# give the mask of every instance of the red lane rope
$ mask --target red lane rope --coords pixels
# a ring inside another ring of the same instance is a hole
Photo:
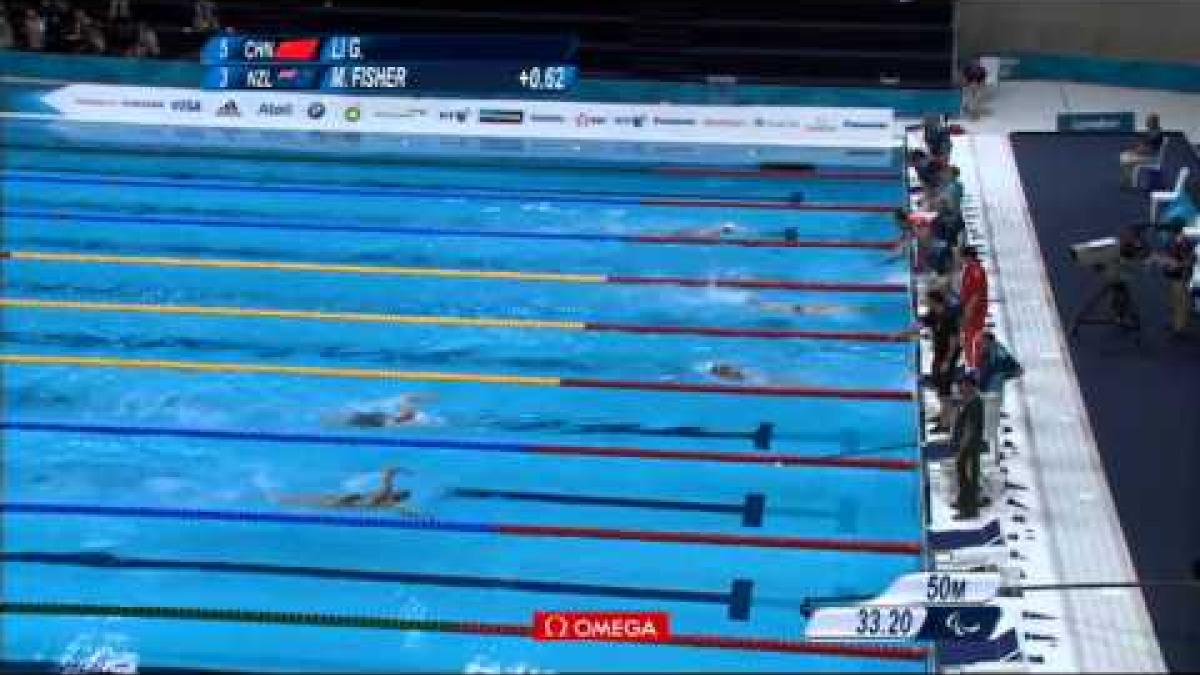
[[[800,169],[766,169],[762,168],[728,169],[708,167],[668,166],[656,168],[656,172],[670,175],[741,178],[774,178],[820,180],[835,180],[892,181],[898,178],[898,172],[872,171],[851,171]]]
[[[658,198],[641,200],[639,204],[643,206],[679,207],[746,208],[813,211],[844,211],[886,213],[894,211],[895,207],[887,205],[841,203],[791,202],[771,200],[725,200],[703,199],[677,199]]]
[[[816,387],[732,385],[697,383],[609,380],[582,378],[561,378],[557,386],[575,388],[599,388],[724,394],[819,398],[836,398],[861,400],[906,401],[914,400],[912,391],[898,390]]]
[[[534,631],[532,625],[473,621],[423,620],[333,614],[314,612],[291,612],[163,606],[142,606],[0,601],[0,611],[13,615],[70,616],[90,616],[171,620],[205,621],[310,626],[325,628],[351,628],[467,634],[487,636],[532,638]],[[765,638],[733,637],[699,634],[675,634],[660,642],[637,643],[646,647],[671,646],[818,655],[847,658],[863,658],[904,661],[923,661],[928,653],[924,647],[812,642]]]
[[[695,532],[673,532],[609,529],[581,527],[524,525],[497,525],[495,532],[507,534],[564,538],[578,538],[669,543],[690,543],[725,546],[745,546],[750,547],[888,554],[893,555],[920,555],[922,551],[920,542],[901,541],[862,540],[749,535]]]
[[[888,250],[896,245],[894,241],[871,240],[803,240],[795,241],[752,239],[728,239],[675,235],[643,235],[633,238],[636,242],[645,243],[683,244],[775,248],[835,248]]]
[[[710,280],[680,277],[651,277],[615,275],[604,277],[608,283],[654,285],[676,285],[690,287],[713,287],[837,292],[886,293],[907,293],[908,285],[897,283],[826,282],[756,279],[724,279]]]
[[[279,511],[274,512],[141,506],[119,506],[30,502],[0,502],[0,513],[33,515],[42,517],[65,516],[177,520],[201,522],[230,522],[365,528],[420,532],[443,532],[464,534],[635,541],[643,543],[678,543],[723,546],[908,555],[920,555],[922,549],[919,541],[884,541],[755,535],[740,535],[690,531],[629,530],[588,526],[523,524],[441,520],[413,515],[394,517]]]
[[[831,457],[762,453],[731,452],[692,450],[654,450],[631,447],[609,446],[604,447],[588,446],[537,445],[535,452],[539,454],[553,454],[573,456],[596,456],[670,460],[693,460],[731,463],[840,468],[875,469],[893,471],[913,471],[919,464],[912,460],[857,457]]]
[[[591,331],[600,331],[651,334],[677,334],[730,337],[776,339],[809,339],[899,343],[909,342],[910,338],[900,333],[837,331],[751,329],[710,327],[664,326],[607,323],[586,323],[585,329]]]
[[[822,655],[852,658],[871,658],[883,660],[922,661],[928,657],[927,649],[919,647],[840,644],[836,643],[804,642],[755,638],[741,638],[699,635],[673,635],[668,644],[698,647]]]

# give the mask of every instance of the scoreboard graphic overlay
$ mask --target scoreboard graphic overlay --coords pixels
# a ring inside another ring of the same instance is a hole
[[[412,95],[432,93],[539,95],[550,96],[567,93],[577,81],[578,72],[575,66],[562,60],[529,58],[432,58],[424,47],[403,36],[372,35],[307,37],[262,37],[223,35],[211,39],[203,50],[203,63],[209,67],[204,83],[205,89],[226,90],[273,90],[318,91],[348,94]]]

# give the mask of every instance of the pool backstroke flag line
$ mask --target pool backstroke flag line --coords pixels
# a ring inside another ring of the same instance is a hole
[[[71,84],[46,93],[40,101],[67,120],[129,124],[304,131],[353,132],[507,138],[537,138],[588,141],[659,142],[880,149],[896,147],[893,111],[888,109],[814,108],[767,106],[721,106],[540,101],[362,97],[302,92],[216,91],[95,84]]]

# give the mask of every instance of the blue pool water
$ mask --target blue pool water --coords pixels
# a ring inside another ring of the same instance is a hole
[[[774,425],[773,451],[791,455],[912,459],[916,456],[913,402],[686,392],[324,377],[269,371],[281,366],[712,385],[704,364],[729,361],[747,370],[749,385],[908,391],[914,383],[912,347],[888,342],[637,334],[553,328],[355,322],[324,315],[291,318],[165,313],[162,306],[866,333],[898,332],[912,322],[907,293],[852,293],[389,275],[278,269],[277,262],[538,273],[907,284],[904,265],[876,250],[637,244],[624,238],[735,223],[746,237],[776,238],[789,226],[805,239],[885,240],[895,235],[888,213],[646,205],[655,198],[821,202],[887,206],[900,200],[898,181],[689,177],[654,174],[643,167],[577,168],[326,161],[155,151],[149,146],[65,148],[50,131],[33,125],[5,150],[3,220],[6,251],[125,256],[115,261],[9,259],[4,264],[4,316],[5,355],[179,361],[268,366],[268,373],[4,363],[4,496],[5,502],[313,514],[297,497],[373,490],[382,467],[401,466],[414,508],[438,521],[891,542],[920,542],[919,475],[912,472],[523,453],[456,445],[458,441],[755,453],[750,432],[765,422]],[[536,609],[669,611],[674,634],[802,641],[800,604],[808,597],[875,592],[921,563],[918,555],[598,539],[254,521],[231,522],[102,513],[48,514],[7,512],[3,517],[3,596],[10,602],[239,609],[527,625]],[[108,659],[162,666],[257,670],[534,672],[591,670],[920,671],[924,662],[696,646],[563,644],[492,635],[85,616],[4,616],[5,660],[67,668]],[[426,395],[418,424],[385,430],[346,427],[348,414],[387,408],[409,393]],[[539,589],[365,578],[363,572],[551,582]],[[766,496],[762,526],[746,526],[735,510],[670,508],[663,503],[740,505],[750,493]],[[719,598],[736,578],[754,582],[749,619],[731,619]],[[266,264],[226,269],[137,264],[127,258],[150,257]],[[757,301],[837,306],[813,316],[766,311]],[[568,496],[534,501],[487,497],[481,489]],[[658,598],[645,589],[701,592],[702,599]],[[78,303],[140,305],[142,310],[96,311]],[[597,586],[638,587],[626,597],[604,597]],[[387,442],[318,442],[328,435]],[[244,432],[214,439],[211,430]]]

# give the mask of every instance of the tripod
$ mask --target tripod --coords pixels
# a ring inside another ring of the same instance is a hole
[[[1092,295],[1077,314],[1072,322],[1070,332],[1071,337],[1077,337],[1081,325],[1110,325],[1119,327],[1125,332],[1134,332],[1140,337],[1141,323],[1140,316],[1127,281],[1119,276],[1108,278],[1103,286]]]

